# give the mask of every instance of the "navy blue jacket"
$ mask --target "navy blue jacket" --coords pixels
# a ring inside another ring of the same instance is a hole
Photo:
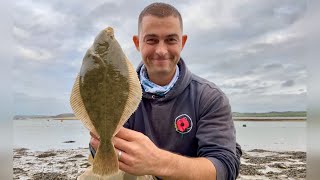
[[[192,157],[204,157],[210,160],[216,168],[218,180],[227,179],[236,179],[239,172],[240,161],[240,157],[242,153],[240,146],[236,142],[236,137],[234,125],[232,118],[231,108],[227,97],[215,84],[193,74],[188,70],[183,60],[181,58],[178,64],[180,71],[179,78],[173,88],[163,97],[159,97],[149,93],[143,92],[143,98],[138,108],[124,126],[133,130],[141,132],[150,138],[159,148],[185,156]],[[141,64],[137,71],[140,72]]]

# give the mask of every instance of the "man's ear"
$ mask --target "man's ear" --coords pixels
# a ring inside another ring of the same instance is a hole
[[[183,35],[182,38],[182,49],[183,49],[185,44],[187,40],[187,35]]]
[[[133,36],[133,41],[138,52],[139,50],[140,52],[139,41],[139,37],[136,35]]]

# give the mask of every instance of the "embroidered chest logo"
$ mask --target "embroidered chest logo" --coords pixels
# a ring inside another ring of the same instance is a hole
[[[179,115],[175,120],[175,127],[176,131],[182,134],[185,134],[191,131],[193,124],[191,118],[186,114],[181,114],[183,115]]]

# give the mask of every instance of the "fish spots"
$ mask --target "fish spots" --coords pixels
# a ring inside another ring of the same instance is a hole
[[[96,54],[98,54],[101,58],[105,58],[108,54],[109,47],[109,43],[108,42],[104,42],[102,43],[98,43],[96,49],[95,47]]]
[[[128,60],[116,39],[112,28],[106,28],[96,37],[94,43],[88,50],[83,60],[79,76],[77,78],[71,94],[70,102],[75,114],[91,132],[99,135],[101,141],[94,159],[92,171],[96,174],[103,175],[111,174],[117,172],[119,167],[116,153],[112,143],[111,138],[137,108],[141,99],[142,93],[140,82],[132,64]]]

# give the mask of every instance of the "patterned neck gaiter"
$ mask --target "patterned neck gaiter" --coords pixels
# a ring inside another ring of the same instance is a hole
[[[175,84],[178,79],[179,75],[179,68],[177,64],[176,66],[176,70],[175,74],[173,78],[169,84],[164,86],[160,86],[154,83],[149,80],[145,66],[144,64],[141,68],[140,73],[140,81],[145,91],[146,92],[158,95],[159,96],[163,96],[170,91]]]

